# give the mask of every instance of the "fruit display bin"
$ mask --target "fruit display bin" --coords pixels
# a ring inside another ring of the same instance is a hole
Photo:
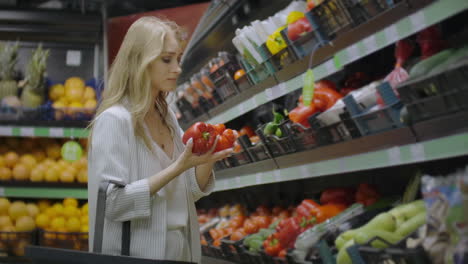
[[[389,1],[381,0],[355,1],[345,0],[325,0],[324,2],[310,10],[306,15],[313,28],[319,42],[321,43],[325,43],[332,40],[337,36],[361,24],[385,11],[393,6],[393,4],[388,4]]]
[[[313,130],[315,131],[319,145],[333,144],[336,143],[349,140],[360,137],[361,135],[359,130],[350,116],[349,112],[346,109],[343,113],[339,114],[340,121],[332,124],[326,125],[314,115],[309,118],[309,122]]]
[[[239,91],[242,92],[246,90],[251,87],[251,85],[249,81],[248,75],[246,74],[240,78],[236,80],[235,81],[236,86],[237,86]]]
[[[288,30],[286,27],[282,32],[283,37],[286,41],[288,45],[294,53],[294,56],[298,59],[300,59],[314,52],[314,49],[318,48],[322,43],[320,42],[315,33],[313,30],[310,32],[306,33],[298,39],[294,41],[288,38]],[[310,16],[310,13],[307,13],[306,16]]]
[[[315,129],[311,128],[307,128],[297,123],[291,123],[287,122],[286,127],[288,132],[287,135],[293,143],[297,151],[302,151],[314,148],[319,145],[319,139]]]
[[[37,234],[35,231],[21,232],[16,232],[0,231],[0,254],[8,256],[24,256],[24,251],[26,246],[36,244],[37,238]]]
[[[268,49],[265,43],[258,47],[259,54],[260,53],[264,60],[265,60],[270,63],[273,67],[273,72],[277,72],[281,70],[286,66],[292,63],[297,60],[295,56],[295,53],[293,49],[289,46],[286,47],[277,53],[273,55]],[[288,38],[284,35],[284,31],[282,34],[283,39],[284,39]]]
[[[468,109],[468,101],[465,99],[468,98],[468,60],[464,60],[451,66],[446,71],[435,73],[406,82],[397,88],[402,100],[406,106],[412,122],[417,122],[444,115]]]
[[[221,242],[221,248],[223,252],[224,256],[225,259],[236,263],[246,263],[246,261],[242,254],[243,240],[244,239],[242,239],[238,241],[233,241],[226,239],[222,239]]]
[[[249,83],[253,86],[261,82],[274,74],[273,66],[267,61],[265,61],[261,63],[256,65],[252,65],[242,58],[239,59],[239,60],[248,78]]]
[[[231,156],[227,158],[228,166],[230,168],[244,165],[252,162],[252,160],[249,154],[246,150],[240,151],[242,152],[232,154]]]
[[[403,104],[387,81],[376,87],[386,106],[375,109],[375,107],[364,109],[359,105],[351,94],[347,95],[343,100],[355,123],[362,135],[368,135],[377,133],[397,128],[405,126],[400,119],[400,112],[403,107]]]
[[[44,230],[40,229],[39,232],[39,245],[41,246],[58,248],[69,249],[75,250],[88,251],[88,232],[57,232]]]
[[[215,90],[220,101],[220,103],[237,94],[240,92],[236,84],[233,79],[235,72],[241,68],[237,63],[232,60],[225,62],[225,64],[212,73],[210,74],[210,78],[213,82],[215,86]]]
[[[22,109],[17,107],[4,106],[0,106],[0,120],[3,121],[17,120],[21,119],[22,113]]]
[[[257,128],[257,133],[263,143],[266,147],[267,151],[274,157],[276,157],[296,152],[297,148],[293,141],[292,137],[288,133],[286,125],[290,120],[286,120],[277,126],[281,129],[283,136],[279,137],[275,135],[265,135],[263,132],[266,124],[262,125],[258,130]]]

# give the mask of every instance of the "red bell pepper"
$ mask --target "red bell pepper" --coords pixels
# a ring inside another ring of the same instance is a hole
[[[284,248],[282,248],[278,238],[276,237],[276,233],[275,233],[271,235],[263,242],[263,247],[265,251],[266,254],[273,257],[278,256],[279,252]]]
[[[283,248],[292,248],[296,239],[299,235],[301,232],[301,228],[299,224],[298,220],[296,217],[292,217],[281,221],[279,225],[277,227],[277,232],[276,234],[279,241],[279,242]]]
[[[377,190],[375,186],[365,183],[363,183],[359,185],[359,186],[355,196],[356,202],[363,204],[364,206],[368,206],[371,205],[377,201],[380,197],[380,195]]]
[[[316,112],[316,109],[314,105],[309,105],[311,106],[299,106],[295,108],[289,113],[289,117],[292,122],[301,124],[305,127],[310,127],[310,125],[307,119]]]
[[[347,206],[343,204],[334,204],[330,203],[330,204],[323,205],[319,207],[312,209],[312,212],[315,216],[317,223],[321,223],[337,215],[343,211],[347,208]]]
[[[288,38],[292,41],[299,39],[299,38],[307,33],[312,31],[312,28],[307,18],[303,17],[292,23],[288,25]]]
[[[330,203],[341,204],[349,205],[353,203],[355,194],[353,189],[349,188],[331,188],[322,192],[320,199],[321,204],[326,204]]]
[[[246,135],[250,138],[251,137],[255,136],[256,134],[253,129],[249,126],[245,126],[241,128],[239,132],[239,136]]]
[[[192,152],[199,155],[203,154],[209,151],[212,147],[215,141],[216,137],[216,133],[215,129],[211,125],[201,122],[197,122],[188,129],[184,134],[182,138],[184,145],[191,137],[193,140],[193,147]]]
[[[217,143],[215,150],[215,152],[221,151],[233,147],[235,142],[237,138],[237,136],[234,130],[229,129],[225,129],[220,136]]]
[[[215,124],[217,125],[213,125],[213,127],[217,133],[218,135],[222,135],[222,134],[226,129],[225,125],[223,124]]]

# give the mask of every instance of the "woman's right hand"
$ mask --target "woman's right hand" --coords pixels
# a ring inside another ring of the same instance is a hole
[[[202,155],[199,155],[192,153],[193,144],[193,140],[192,138],[188,140],[184,151],[177,160],[180,166],[182,166],[186,170],[196,166],[208,163],[214,163],[219,160],[221,160],[231,155],[233,151],[232,148],[217,152],[214,152],[219,139],[218,135],[215,142],[210,150],[206,153]]]

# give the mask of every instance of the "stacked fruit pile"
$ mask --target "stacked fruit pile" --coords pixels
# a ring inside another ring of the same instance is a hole
[[[49,88],[49,99],[53,102],[52,107],[57,111],[54,117],[58,120],[64,119],[64,115],[72,115],[79,113],[93,113],[97,105],[97,100],[95,90],[89,86],[85,86],[85,82],[79,77],[72,77],[67,79],[64,84],[56,84]]]
[[[87,183],[87,159],[86,155],[82,156],[78,161],[72,162],[65,161],[61,157],[61,141],[49,139],[22,139],[21,141],[15,138],[7,138],[2,143],[0,149],[0,181],[9,181],[13,180],[18,181],[45,182],[56,182],[71,183],[76,182],[83,183]],[[86,141],[81,141],[83,147],[86,147]],[[21,151],[14,151],[21,149]]]

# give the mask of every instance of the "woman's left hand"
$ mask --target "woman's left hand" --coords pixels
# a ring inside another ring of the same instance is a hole
[[[193,143],[193,139],[189,139],[187,142],[186,147],[184,151],[177,161],[180,165],[186,169],[200,165],[205,164],[214,164],[216,161],[221,160],[230,156],[234,149],[230,148],[219,152],[214,152],[214,151],[219,140],[219,136],[217,136],[215,142],[211,148],[206,154],[199,155],[192,153]]]

